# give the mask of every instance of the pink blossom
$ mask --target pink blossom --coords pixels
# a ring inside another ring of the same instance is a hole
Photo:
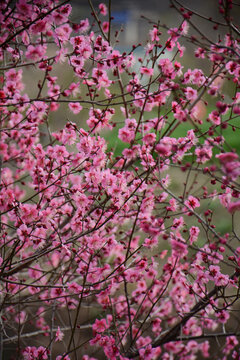
[[[229,282],[229,276],[227,275],[222,274],[218,274],[217,278],[216,276],[215,282],[216,286],[227,286]]]
[[[102,28],[103,30],[106,34],[109,30],[109,22],[105,21],[104,23],[103,21]]]
[[[187,119],[187,115],[188,111],[187,109],[185,110],[182,109],[181,104],[180,106],[177,102],[173,101],[172,104],[172,110],[174,114],[174,117],[177,119],[181,122],[185,122]]]
[[[205,142],[206,143],[202,146],[195,149],[195,152],[197,156],[197,162],[202,163],[202,164],[208,161],[212,158],[212,147],[209,143]]]
[[[237,178],[240,174],[240,161],[235,161],[238,160],[238,155],[232,152],[228,152],[230,153],[225,153],[217,155],[215,156],[220,159],[220,161],[222,164],[222,169],[225,174],[227,179],[236,180]]]
[[[180,17],[173,28],[166,27],[167,38],[161,43],[161,25],[155,22],[149,33],[150,40],[146,46],[134,44],[122,52],[120,28],[109,34],[110,18],[105,17],[108,11],[106,4],[94,4],[90,18],[73,23],[75,16],[69,18],[72,6],[57,1],[39,0],[19,0],[11,2],[2,0],[0,4],[0,63],[1,162],[0,207],[1,216],[0,257],[1,278],[0,291],[7,299],[1,306],[1,320],[9,336],[17,339],[19,356],[26,360],[43,360],[55,356],[56,360],[70,360],[78,327],[90,326],[88,342],[79,350],[84,360],[95,360],[89,356],[93,351],[110,360],[127,360],[131,341],[136,356],[140,359],[192,360],[199,355],[209,357],[209,342],[199,338],[206,333],[217,334],[219,325],[231,324],[232,314],[230,307],[238,298],[238,268],[240,264],[240,249],[234,240],[237,235],[231,221],[225,230],[218,223],[224,209],[213,203],[218,199],[230,215],[240,210],[239,180],[240,160],[229,132],[238,132],[240,65],[237,59],[239,45],[232,18],[232,34],[227,34],[228,27],[221,27],[222,35],[216,35],[216,44],[198,46],[193,35],[191,40],[201,68],[185,69],[178,58],[184,57],[183,41],[190,23],[194,26],[195,17],[184,4],[178,7]],[[64,329],[71,327],[72,310],[79,313],[68,351],[57,343],[64,341]],[[234,349],[238,344],[236,338],[227,336],[222,357],[238,357]],[[166,330],[176,329],[170,342],[155,348],[155,338],[164,336]],[[35,342],[31,335],[37,332],[43,337],[42,346],[26,346]],[[196,317],[191,315],[199,302],[203,305]],[[233,93],[221,85],[227,80]],[[188,320],[182,327],[176,326],[186,316]],[[221,0],[218,7],[224,16],[225,10]],[[236,6],[236,1],[228,1],[229,9]],[[209,66],[205,67],[201,61],[208,58]],[[224,292],[229,293],[232,299],[224,298]],[[144,54],[138,58],[138,46]],[[69,318],[61,315],[69,309]],[[74,122],[67,120],[75,114]],[[57,355],[58,351],[69,355]]]
[[[70,26],[67,24],[65,24],[55,29],[55,33],[57,37],[57,39],[61,41],[62,42],[67,42],[65,41],[69,40],[72,30]]]
[[[238,159],[238,155],[236,153],[230,152],[226,152],[228,153],[222,153],[215,156],[220,160],[222,164],[226,164],[230,162],[234,161]]]
[[[227,322],[227,321],[230,317],[229,313],[227,311],[223,310],[222,310],[218,312],[217,311],[216,315],[219,321],[219,322],[223,323],[223,324]]]
[[[187,20],[183,21],[182,26],[181,24],[180,30],[183,35],[186,35],[187,34],[189,29],[189,25],[187,21],[185,21]]]
[[[184,202],[185,204],[186,205],[191,209],[193,210],[198,207],[200,207],[200,203],[198,199],[195,197],[191,195],[190,195],[186,201]]]
[[[226,65],[226,68],[231,75],[235,75],[234,74],[238,66],[236,62],[232,61],[228,61]]]
[[[35,360],[36,348],[35,346],[28,346],[23,350],[23,354],[24,360]]]
[[[146,134],[143,138],[143,140],[146,144],[151,145],[155,142],[156,138],[156,135],[153,133],[148,133],[150,134]]]
[[[178,204],[176,200],[177,199],[171,198],[169,201],[169,206],[166,207],[166,210],[169,211],[176,211],[178,208]]]
[[[201,59],[205,58],[205,53],[206,53],[205,49],[199,47],[199,49],[198,47],[195,51],[195,56],[198,58],[203,58]]]
[[[239,343],[236,337],[237,336],[228,336],[226,339],[226,343],[224,349],[223,348],[223,353],[228,354],[229,354],[232,349],[234,349],[235,346]]]
[[[194,226],[193,225],[190,229],[189,234],[190,232],[190,236],[189,241],[191,245],[192,243],[197,241],[199,233],[200,233],[200,229],[198,227]]]
[[[30,233],[31,233],[31,228],[29,228],[24,224],[23,224],[17,229],[17,233],[18,235],[20,240],[24,241],[28,238]]]
[[[190,87],[187,87],[185,90],[185,92],[187,100],[194,101],[197,97],[197,90],[194,89]]]
[[[42,19],[44,20],[39,20],[30,27],[31,31],[35,34],[42,33],[49,29],[50,27],[46,19]]]
[[[149,76],[152,76],[154,72],[154,69],[153,68],[141,67],[140,71],[141,73],[141,74]]]
[[[150,35],[151,41],[154,42],[154,41],[158,42],[159,40],[159,35],[158,37],[159,33],[158,30],[155,26],[152,30],[151,29],[149,33]]]
[[[228,105],[227,104],[220,101],[219,100],[216,104],[216,108],[217,107],[220,114],[224,114],[226,113],[228,109]]]
[[[240,115],[240,106],[234,106],[233,109],[233,113],[235,114]]]
[[[98,7],[99,7],[100,13],[104,16],[106,16],[108,11],[107,7],[104,3],[100,3]]]
[[[228,210],[230,213],[234,213],[236,211],[240,211],[240,200],[237,200],[239,201],[229,203],[228,206]]]
[[[179,217],[181,218],[175,218],[173,221],[172,229],[181,229],[184,225],[184,221],[183,217]]]
[[[220,125],[221,121],[221,119],[219,115],[219,112],[216,110],[214,110],[209,114],[209,118],[213,124],[218,125]]]
[[[64,334],[61,330],[59,326],[56,333],[55,341],[62,341],[64,336]]]
[[[158,241],[157,237],[154,237],[154,236],[150,238],[146,238],[143,244],[143,246],[144,246],[151,249],[152,248],[156,247],[158,245]]]
[[[172,64],[169,59],[160,59],[158,63],[158,66],[165,76],[170,78],[173,79],[174,79],[175,75],[174,68]]]
[[[153,347],[149,344],[144,348],[139,350],[140,359],[143,360],[152,360],[156,356],[161,354],[161,349],[159,348],[151,348]]]
[[[79,102],[70,102],[68,105],[70,110],[75,114],[78,114],[82,109],[82,107]]]
[[[178,47],[180,57],[183,57],[185,49],[186,49],[183,45],[182,47],[178,41],[177,43],[177,49]]]
[[[87,17],[85,20],[81,20],[77,29],[80,33],[83,33],[87,31],[90,25],[89,26],[89,21]]]
[[[135,137],[135,129],[137,125],[136,120],[134,119],[126,119],[125,122],[126,125],[123,128],[119,129],[118,137],[123,141],[126,142],[131,143],[131,141],[133,141]]]
[[[98,333],[103,333],[108,327],[105,319],[101,319],[101,320],[96,319],[95,322],[92,327],[93,330]]]
[[[173,249],[175,253],[179,256],[183,256],[187,254],[186,246],[187,245],[177,240],[172,239],[171,242],[172,249]]]
[[[45,360],[49,359],[48,358],[48,351],[45,347],[41,346],[37,348],[35,352],[38,359]]]
[[[21,311],[15,318],[15,321],[19,323],[20,324],[24,324],[24,323],[26,320],[26,316],[27,316],[25,311]]]
[[[43,58],[46,52],[46,47],[41,45],[35,45],[37,46],[29,45],[25,54],[27,56],[25,57],[34,61],[41,60],[39,59]]]
[[[67,21],[70,14],[72,10],[72,8],[70,4],[66,4],[57,9],[52,13],[52,17],[54,22],[56,25],[60,25]]]
[[[167,33],[171,35],[171,39],[173,40],[177,40],[179,38],[180,34],[179,29],[177,28],[171,28],[167,31],[169,32]]]
[[[209,278],[215,282],[216,286],[226,286],[229,282],[229,276],[227,275],[222,274],[220,271],[220,267],[215,265],[210,265],[209,270]]]
[[[176,61],[174,63],[174,68],[177,76],[181,76],[182,75],[182,71],[183,67],[180,62]]]
[[[210,346],[208,341],[203,342],[201,345],[200,343],[200,348],[203,355],[203,356],[207,358],[208,356],[209,358],[209,350]]]
[[[174,35],[174,37],[172,36],[169,38],[168,38],[165,44],[166,48],[168,51],[172,51],[176,45],[176,40]]]
[[[23,16],[29,17],[31,14],[32,9],[32,5],[28,4],[26,0],[19,0],[16,5],[16,7],[20,14],[25,15]]]

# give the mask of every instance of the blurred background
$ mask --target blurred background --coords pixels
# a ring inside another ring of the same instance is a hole
[[[147,21],[141,18],[142,15],[154,21],[159,21],[161,25],[166,24],[171,27],[174,27],[178,25],[181,18],[179,14],[173,9],[170,6],[170,0],[111,0],[111,13],[114,18],[112,23],[115,28],[118,29],[122,27],[124,30],[120,38],[121,45],[126,47],[130,46],[134,43],[144,42],[147,38],[149,29],[149,25]],[[211,17],[215,20],[222,20],[218,10],[218,0],[181,0],[180,3],[190,9],[199,13],[208,18]],[[87,0],[72,0],[71,3],[74,9],[72,18],[73,22],[78,20],[89,16],[90,10],[89,4]],[[204,26],[204,29],[213,40],[217,36],[213,30],[212,32],[212,25],[207,23],[206,21],[195,16],[194,19],[194,23],[198,26]],[[240,6],[239,0],[236,0],[232,14],[231,13],[237,26],[239,24]],[[104,2],[108,7],[108,1],[98,0],[92,0],[92,3],[96,9],[101,2]]]

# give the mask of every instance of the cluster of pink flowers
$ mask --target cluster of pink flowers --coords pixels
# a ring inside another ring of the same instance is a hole
[[[195,360],[199,354],[210,359],[213,350],[204,335],[227,337],[219,359],[237,358],[238,340],[222,327],[233,322],[231,310],[239,297],[240,251],[235,245],[240,239],[234,221],[240,208],[240,162],[238,153],[225,138],[229,131],[240,131],[235,122],[239,114],[240,88],[239,43],[234,28],[214,45],[205,45],[187,34],[193,13],[173,2],[184,18],[177,28],[166,28],[167,41],[162,42],[162,29],[156,24],[149,30],[149,39],[142,59],[135,56],[135,45],[128,54],[113,48],[119,34],[111,32],[111,15],[105,3],[91,9],[92,17],[75,23],[71,21],[72,5],[48,0],[18,0],[12,8],[7,0],[0,3],[0,114],[1,118],[0,175],[0,244],[1,342],[4,356],[8,357],[8,343],[16,341],[19,358],[26,360],[70,360],[79,355],[84,360],[93,360],[99,357],[114,360],[140,359]],[[211,70],[185,69],[180,62],[185,50],[181,43],[184,36],[196,45],[195,57],[211,62]],[[228,82],[234,90],[234,96],[224,96],[222,82]],[[33,70],[36,77],[28,85],[29,69]],[[36,346],[35,334],[42,338],[42,346]]]

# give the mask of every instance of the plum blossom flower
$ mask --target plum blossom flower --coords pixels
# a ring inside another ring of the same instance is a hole
[[[154,72],[154,69],[153,68],[141,67],[140,72],[141,74],[149,76],[152,76]]]
[[[180,239],[176,239],[172,238],[171,241],[171,245],[173,252],[174,256],[182,258],[180,257],[182,257],[186,256],[188,252],[187,248],[187,244],[183,241]]]
[[[69,16],[72,10],[72,8],[70,4],[65,4],[52,13],[53,22],[57,25],[60,25],[68,21],[68,16]]]
[[[17,229],[17,233],[18,235],[20,240],[24,241],[28,237],[31,232],[31,228],[26,226],[27,225],[23,224]]]
[[[150,238],[146,238],[143,244],[143,246],[150,249],[155,247],[157,246],[159,241],[158,240],[157,236],[154,237],[154,236]]]
[[[46,348],[42,346],[41,346],[37,348],[35,352],[38,359],[45,360],[49,359],[48,358],[48,352]]]
[[[118,137],[124,142],[131,143],[132,139],[133,141],[135,137],[135,130],[137,126],[137,123],[135,119],[126,119],[125,121],[125,125],[123,128],[119,129]]]
[[[57,39],[63,42],[64,42],[68,41],[72,31],[71,27],[67,24],[65,24],[55,29],[55,33],[57,37]]]
[[[219,159],[222,164],[224,164],[234,161],[238,159],[238,155],[236,153],[230,152],[226,152],[228,153],[223,153],[216,155],[216,158],[220,158]]]
[[[19,323],[20,324],[24,324],[25,320],[26,322],[27,315],[25,311],[21,311],[15,318],[15,321]]]
[[[32,9],[32,5],[28,4],[26,0],[20,0],[16,3],[16,7],[19,13],[27,17],[30,17],[31,15]]]
[[[100,13],[104,16],[106,16],[108,12],[107,6],[103,3],[100,3],[99,6]]]
[[[226,339],[225,349],[224,347],[223,351],[225,354],[229,354],[232,349],[234,349],[235,346],[239,343],[236,337],[237,336],[228,336]]]
[[[166,207],[166,210],[169,211],[176,211],[178,208],[178,204],[176,199],[172,198],[169,200],[169,206]]]
[[[192,226],[189,231],[190,235],[189,241],[191,245],[192,243],[197,241],[199,233],[200,233],[200,229],[198,227],[194,226]]]
[[[228,70],[229,74],[234,75],[235,71],[237,70],[238,66],[237,62],[232,61],[228,61],[226,65],[226,69]]]
[[[240,174],[240,161],[237,161],[239,158],[237,154],[232,152],[227,152],[229,153],[225,153],[216,155],[217,158],[219,158],[222,165],[222,169],[225,174],[226,174],[226,178],[231,180],[233,181],[237,179],[237,178]]]
[[[81,33],[83,33],[87,31],[89,27],[89,21],[87,17],[85,20],[81,20],[78,26],[78,29],[77,30]]]
[[[209,115],[209,118],[212,123],[216,125],[220,125],[221,123],[221,119],[219,115],[219,112],[217,110],[213,110]]]
[[[30,27],[31,31],[35,34],[46,32],[50,27],[50,26],[46,19],[41,19],[39,20]]]
[[[187,21],[185,21],[187,20],[183,21],[182,26],[181,24],[180,30],[183,35],[187,35],[189,29],[189,25]]]
[[[150,134],[146,134],[143,138],[143,140],[146,144],[151,145],[155,142],[156,138],[156,134],[152,133],[148,133]]]
[[[32,61],[37,61],[44,57],[44,56],[46,52],[46,47],[41,45],[35,45],[37,46],[29,45],[25,54],[26,58],[29,59],[34,60]]]
[[[34,346],[28,346],[23,350],[23,354],[24,360],[34,360],[35,358],[36,349],[38,349]]]
[[[179,51],[179,56],[182,57],[183,57],[185,49],[187,49],[183,46],[181,46],[179,42],[177,42],[177,46]]]
[[[109,23],[110,22],[107,21],[103,22],[102,27],[103,30],[106,34],[109,30]]]
[[[192,102],[197,98],[197,90],[194,89],[190,87],[188,87],[185,89],[185,93],[187,100],[188,100]]]
[[[153,27],[153,29],[149,31],[150,37],[152,42],[156,41],[157,43],[159,40],[159,35],[158,37],[159,33],[159,32],[157,28],[158,27]]]
[[[68,105],[70,110],[75,114],[77,114],[83,109],[79,102],[70,102]]]
[[[148,344],[147,346],[139,350],[140,360],[151,360],[155,358],[155,356],[159,355],[161,354],[161,350],[160,347],[156,348],[152,348],[151,344]]]
[[[195,208],[200,207],[200,204],[199,200],[195,197],[193,196],[191,194],[185,202],[185,206],[186,204],[190,209],[194,210]]]
[[[234,213],[236,211],[240,211],[240,200],[237,200],[239,201],[229,203],[228,206],[228,208],[227,208],[230,213]]]
[[[164,75],[169,78],[172,79],[176,78],[175,77],[175,73],[174,68],[172,62],[168,59],[160,59],[158,63],[158,67],[160,68],[163,74]]]
[[[173,221],[172,229],[181,229],[184,225],[184,221],[183,217],[179,217],[181,218],[175,218]]]
[[[59,326],[56,333],[55,342],[60,341],[62,341],[63,340],[64,334],[61,330]]]
[[[220,271],[220,267],[216,265],[210,265],[208,275],[210,280],[214,281],[216,286],[226,286],[229,282],[229,276],[221,273]]]
[[[101,320],[96,319],[95,322],[92,327],[93,331],[97,332],[98,333],[103,333],[108,327],[107,323],[105,319],[101,319]]]
[[[230,317],[229,313],[225,310],[220,310],[222,311],[218,311],[216,314],[216,316],[220,322],[224,324],[224,323],[228,322],[227,321]]]
[[[203,58],[201,59],[205,58],[205,56],[206,50],[202,48],[199,47],[199,49],[198,47],[195,51],[195,56],[198,58]]]
[[[203,145],[204,146],[196,147],[195,152],[195,153],[197,156],[197,162],[202,164],[208,161],[212,158],[212,146],[208,143],[207,139]]]

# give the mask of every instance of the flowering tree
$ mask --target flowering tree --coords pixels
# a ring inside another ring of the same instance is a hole
[[[95,6],[89,1],[93,18],[74,23],[70,19],[71,5],[66,2],[43,0],[19,0],[15,3],[5,0],[0,3],[1,30],[0,34],[1,86],[0,95],[1,177],[0,200],[1,222],[0,259],[0,321],[0,359],[29,359],[163,359],[232,358],[239,359],[238,340],[240,334],[238,314],[240,259],[240,233],[236,220],[240,205],[240,159],[231,142],[231,134],[239,132],[240,98],[239,86],[240,64],[239,30],[230,17],[235,7],[233,0],[220,0],[216,5],[222,17],[220,22],[189,10],[174,0],[170,3],[183,18],[175,29],[152,22],[143,58],[136,58],[136,43],[128,54],[114,48],[119,33],[112,33],[110,4]],[[190,69],[182,66],[180,61],[184,53],[184,42],[192,42],[201,68]],[[216,43],[195,26],[198,16],[219,31]],[[66,121],[56,132],[53,123],[60,112]],[[25,85],[29,70],[34,74],[29,91]],[[61,79],[66,70],[70,74],[65,85]],[[67,120],[70,113],[76,118],[76,122]],[[165,31],[168,37],[166,42],[161,31]],[[117,148],[111,148],[113,138]],[[196,34],[191,35],[191,26]]]

